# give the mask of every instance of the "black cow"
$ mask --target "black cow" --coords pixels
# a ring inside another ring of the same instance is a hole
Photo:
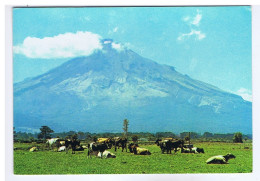
[[[75,154],[75,151],[80,151],[78,150],[77,150],[77,146],[81,147],[80,146],[80,141],[79,141],[75,139],[69,140],[70,139],[66,140],[65,141],[66,153],[67,153],[70,146],[71,146],[72,150],[72,154]],[[81,148],[80,150],[82,150]]]
[[[176,154],[177,151],[177,148],[180,147],[182,148],[184,143],[184,141],[182,140],[175,140],[177,141],[169,140],[165,140],[157,139],[155,143],[159,146],[160,146],[162,152],[163,154],[166,150],[167,154],[171,154],[171,150],[174,150]]]
[[[166,142],[161,140],[157,140],[156,142],[157,146],[159,146],[163,154],[166,150],[168,155],[170,148],[166,146]]]
[[[130,143],[128,146],[128,148],[131,154],[132,153],[134,152],[134,148],[137,147],[139,147],[138,144],[134,143]]]
[[[171,144],[171,150],[172,148],[175,152],[176,153],[177,152],[177,148],[183,148],[184,142],[184,140],[176,140],[178,141],[173,141]],[[170,152],[171,154],[171,151]]]
[[[116,137],[113,139],[114,141],[113,145],[115,146],[115,151],[121,147],[122,147],[122,151],[123,153],[124,149],[125,149],[127,153],[127,139],[126,138],[122,138]]]
[[[98,143],[95,142],[88,144],[88,158],[91,158],[91,154],[95,154],[97,157],[98,152],[102,153],[101,154],[101,158],[102,158],[103,152],[107,149],[109,149],[109,147],[107,143]]]

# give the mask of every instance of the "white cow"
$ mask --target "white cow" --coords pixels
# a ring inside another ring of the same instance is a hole
[[[116,158],[116,155],[115,154],[110,152],[106,150],[102,153],[102,158]],[[99,152],[97,156],[97,157],[101,158],[101,152]]]
[[[50,138],[52,139],[47,139],[46,143],[49,147],[50,149],[54,143],[56,143],[57,140],[59,140],[59,138]]]
[[[58,148],[58,152],[66,151],[66,146],[62,146]]]

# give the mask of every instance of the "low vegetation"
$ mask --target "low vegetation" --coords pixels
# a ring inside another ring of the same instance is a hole
[[[30,143],[14,143],[14,173],[22,175],[41,174],[143,174],[168,173],[172,174],[177,173],[248,173],[252,172],[252,143],[234,143],[212,142],[199,142],[193,141],[194,146],[204,148],[205,152],[204,154],[200,154],[182,153],[178,152],[175,154],[162,154],[160,148],[151,142],[144,142],[139,146],[148,148],[152,155],[137,155],[127,152],[121,152],[120,148],[116,153],[113,148],[110,151],[116,154],[116,158],[112,159],[102,159],[94,157],[91,159],[87,159],[87,150],[76,152],[76,154],[71,154],[71,149],[67,155],[65,152],[57,152],[54,150],[47,150],[44,144]],[[229,161],[229,164],[217,165],[209,165],[205,163],[208,158],[215,155],[223,155],[228,153],[232,153],[237,157]],[[29,149],[33,146],[38,146],[40,149],[36,152],[29,152]],[[81,144],[86,145],[86,142],[81,142]]]

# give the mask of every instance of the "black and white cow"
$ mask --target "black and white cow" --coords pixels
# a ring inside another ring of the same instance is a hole
[[[103,152],[107,149],[109,149],[109,145],[108,147],[107,143],[99,143],[93,142],[89,144],[88,145],[88,158],[91,158],[91,155],[93,155],[97,156],[100,151],[100,156],[102,159]]]
[[[205,162],[208,164],[227,164],[229,159],[236,158],[235,155],[234,155],[230,153],[229,154],[222,156],[224,155],[219,155],[211,157]]]
[[[121,147],[122,147],[122,151],[123,153],[124,149],[125,149],[127,153],[127,139],[126,138],[114,137],[113,140],[113,144],[115,147],[115,151]]]

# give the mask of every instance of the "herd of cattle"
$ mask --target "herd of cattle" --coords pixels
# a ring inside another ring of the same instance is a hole
[[[146,148],[142,148],[136,143],[131,143],[127,145],[127,138],[113,137],[115,138],[98,138],[96,142],[92,142],[87,145],[81,145],[77,139],[71,139],[61,140],[57,138],[48,139],[46,143],[49,149],[56,147],[58,152],[66,151],[66,154],[71,147],[73,155],[77,151],[84,151],[84,149],[88,149],[88,158],[91,158],[93,155],[100,158],[116,158],[116,155],[108,150],[114,147],[115,152],[121,147],[123,153],[124,149],[127,153],[127,147],[131,154],[132,153],[136,155],[151,155],[151,152]],[[157,139],[155,143],[160,147],[162,153],[171,154],[172,150],[176,153],[177,151],[181,151],[181,153],[205,153],[203,148],[194,147],[191,145],[185,145],[184,140],[180,140],[171,138],[165,138],[163,139]],[[226,155],[220,155],[211,157],[205,162],[208,164],[224,164],[228,162],[228,160],[236,157],[230,153]],[[39,150],[37,147],[33,147],[28,151],[33,152]]]

